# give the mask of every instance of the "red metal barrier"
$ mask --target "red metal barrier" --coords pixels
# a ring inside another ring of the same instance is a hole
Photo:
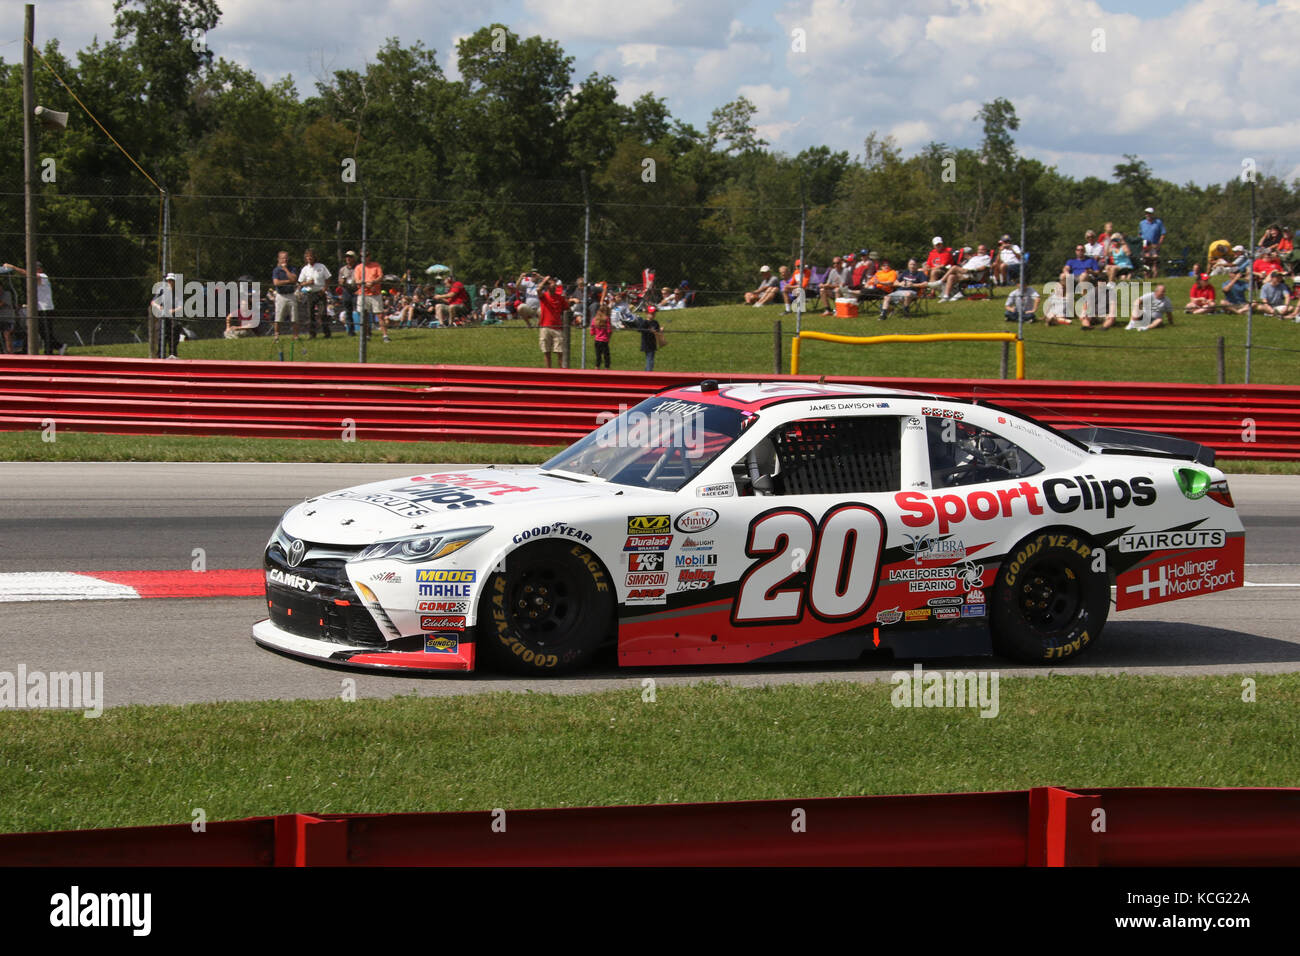
[[[188,825],[0,835],[0,865],[193,865],[298,866],[329,865],[870,865],[874,866],[1293,865],[1300,863],[1300,789],[1103,788],[1085,793],[1054,788],[1004,792],[450,813],[290,815],[206,824],[204,833]]]
[[[708,377],[704,374],[460,366],[364,365],[333,363],[234,362],[0,355],[0,430],[38,429],[50,420],[69,430],[148,434],[203,434],[303,438],[337,438],[349,420],[358,439],[509,442],[523,444],[563,444],[578,439],[596,425],[598,415],[629,405],[664,387]],[[1056,425],[1091,424],[1142,429],[1184,437],[1215,448],[1223,459],[1300,460],[1300,386],[832,377],[832,381],[849,382],[995,401]],[[718,377],[722,380],[809,381],[809,377],[747,375]]]

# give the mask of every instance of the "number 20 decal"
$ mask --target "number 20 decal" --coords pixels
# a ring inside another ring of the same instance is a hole
[[[801,621],[806,603],[813,616],[824,621],[848,620],[862,615],[874,600],[885,537],[885,522],[877,510],[864,504],[846,503],[828,511],[818,526],[807,512],[797,508],[777,508],[759,515],[751,522],[745,548],[746,556],[760,559],[742,577],[730,618],[734,625],[755,625]]]

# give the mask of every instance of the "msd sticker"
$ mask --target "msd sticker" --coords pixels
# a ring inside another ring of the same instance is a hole
[[[1241,587],[1244,575],[1244,537],[1236,536],[1228,539],[1222,548],[1190,550],[1145,561],[1118,576],[1116,583],[1116,610],[1124,610]]]

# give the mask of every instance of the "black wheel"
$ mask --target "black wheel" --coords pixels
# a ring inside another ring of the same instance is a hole
[[[614,591],[608,575],[591,552],[580,545],[558,541],[539,541],[506,556],[505,569],[490,575],[480,601],[477,632],[480,650],[498,667],[523,674],[556,674],[575,669],[588,662],[614,627]]]
[[[1045,532],[1025,539],[1012,550],[1000,568],[990,609],[993,646],[998,653],[1026,663],[1042,663],[1074,657],[1097,642],[1108,616],[1110,604],[1109,578],[1106,572],[1093,570],[1092,544],[1084,535],[1070,531]]]

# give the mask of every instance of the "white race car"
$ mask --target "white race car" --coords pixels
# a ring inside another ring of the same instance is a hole
[[[1090,429],[1067,434],[992,405],[865,386],[793,383],[723,385],[709,381],[667,390],[618,415],[540,467],[513,471],[484,468],[385,480],[311,498],[287,511],[265,549],[268,618],[252,628],[258,644],[302,658],[370,668],[469,671],[482,659],[518,673],[555,674],[582,666],[607,644],[623,667],[853,659],[879,651],[912,658],[994,653],[1034,663],[1073,657],[1097,642],[1110,610],[1112,584],[1118,611],[1242,586],[1245,534],[1212,450],[1155,434]]]

